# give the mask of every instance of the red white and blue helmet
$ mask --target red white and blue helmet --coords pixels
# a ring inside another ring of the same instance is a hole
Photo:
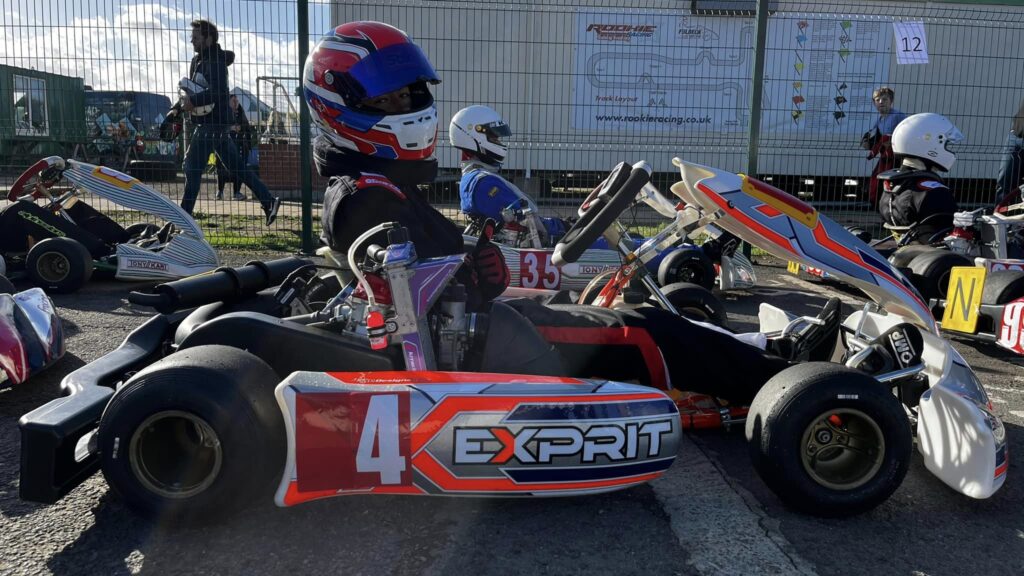
[[[398,160],[421,160],[431,158],[435,150],[438,118],[428,84],[438,84],[440,80],[424,53],[402,30],[380,22],[360,21],[341,24],[320,39],[305,62],[303,77],[303,92],[314,119],[336,145],[373,157]],[[408,85],[413,103],[408,113],[390,114],[360,105],[365,100],[393,92]]]

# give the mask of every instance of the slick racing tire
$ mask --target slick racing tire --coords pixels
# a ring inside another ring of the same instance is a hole
[[[826,517],[845,517],[868,511],[886,500],[900,485],[908,470],[912,447],[911,429],[903,407],[889,389],[868,375],[836,364],[812,362],[789,367],[770,379],[755,397],[746,421],[746,435],[753,464],[761,478],[785,504],[804,513]]]
[[[911,261],[919,255],[925,252],[933,251],[942,249],[934,247],[921,245],[907,245],[899,248],[892,254],[888,257],[889,262],[895,267],[899,269],[908,268]]]
[[[985,281],[981,303],[989,305],[1001,305],[1006,304],[1024,296],[1024,272],[1018,271],[996,271],[988,274]]]
[[[959,266],[974,266],[973,261],[965,256],[955,253],[940,249],[923,252],[911,260],[908,266],[911,271],[910,280],[919,291],[926,302],[932,298],[945,298],[952,268]]]
[[[657,277],[659,285],[664,286],[681,282],[686,282],[699,285],[708,290],[712,290],[715,286],[716,274],[713,264],[700,248],[695,247],[677,249],[665,257],[661,262],[658,269]]]
[[[5,276],[0,275],[0,294],[11,294],[13,295],[16,291],[16,289],[12,282]]]
[[[44,239],[32,246],[27,255],[26,262],[26,272],[33,283],[48,291],[58,293],[69,293],[77,291],[91,278],[93,271],[93,260],[87,249],[79,242],[70,238],[57,237]]]
[[[211,522],[256,502],[262,496],[269,500],[283,470],[286,452],[285,427],[273,393],[279,378],[267,364],[252,354],[231,347],[212,345],[180,351],[140,371],[115,393],[100,419],[98,434],[102,471],[110,486],[131,508],[145,516],[162,521]]]
[[[722,327],[727,327],[727,314],[724,304],[709,290],[696,284],[680,282],[667,285],[662,288],[663,293],[681,315],[690,319],[713,324]],[[654,305],[658,305],[657,300],[652,298]]]

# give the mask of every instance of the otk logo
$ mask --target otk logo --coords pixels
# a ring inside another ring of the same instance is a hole
[[[555,457],[581,456],[582,463],[594,463],[599,455],[616,462],[658,456],[661,450],[663,436],[672,432],[673,426],[671,420],[666,419],[642,423],[606,424],[591,426],[586,431],[573,427],[524,427],[516,431],[501,427],[468,427],[455,429],[454,464],[506,464],[514,459],[522,464],[548,464]],[[641,454],[641,440],[647,440],[646,454]]]

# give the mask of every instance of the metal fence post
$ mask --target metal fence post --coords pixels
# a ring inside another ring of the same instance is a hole
[[[755,38],[753,52],[752,86],[750,100],[750,125],[748,135],[747,163],[746,172],[748,176],[756,176],[758,172],[758,150],[760,134],[765,62],[767,38],[768,12],[769,0],[757,0],[755,24]],[[744,243],[743,252],[746,256],[750,256],[751,248],[748,244]]]
[[[300,96],[299,100],[300,132],[300,157],[301,207],[301,224],[302,254],[309,255],[314,253],[312,214],[312,191],[310,113],[302,89],[303,68],[308,54],[309,44],[309,31],[308,0],[297,0],[298,54],[298,72]]]

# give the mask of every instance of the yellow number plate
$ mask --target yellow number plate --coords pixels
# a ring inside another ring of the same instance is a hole
[[[953,267],[947,290],[946,304],[942,320],[943,329],[971,334],[975,333],[986,275],[986,269],[981,267]]]

